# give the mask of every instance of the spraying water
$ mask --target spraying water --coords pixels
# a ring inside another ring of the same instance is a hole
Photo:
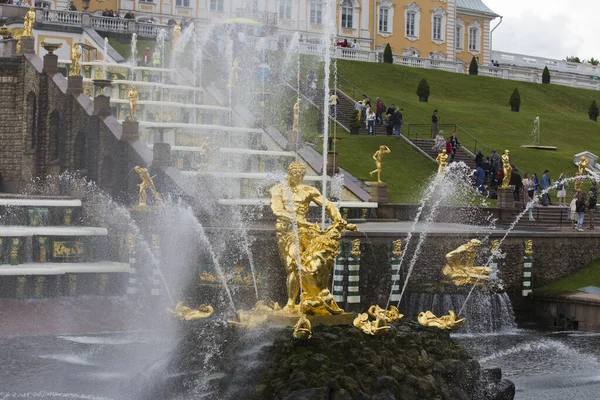
[[[133,81],[135,80],[134,72],[133,68],[137,66],[137,34],[133,33],[131,38],[130,57],[130,63],[131,67],[130,72],[130,80]]]
[[[106,37],[104,38],[103,57],[102,70],[104,79],[107,79],[107,73],[108,53],[108,38]]]

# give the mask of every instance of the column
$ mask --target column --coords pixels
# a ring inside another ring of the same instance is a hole
[[[359,304],[361,300],[360,297],[359,285],[360,275],[360,258],[361,254],[360,247],[360,239],[356,239],[352,241],[351,250],[348,259],[348,289],[346,301],[349,304]]]
[[[401,246],[401,239],[393,241],[393,244],[391,258],[391,280],[392,284],[391,291],[390,302],[399,302],[401,293],[400,286],[400,262],[402,253]]]
[[[333,284],[332,282],[333,289],[332,291],[335,302],[341,303],[345,302],[344,297],[344,275],[345,263],[347,259],[348,246],[347,242],[342,241],[340,244],[341,249],[339,255],[335,261],[333,275]]]
[[[524,254],[523,275],[523,285],[522,296],[526,297],[530,295],[532,292],[531,286],[532,274],[533,251],[532,244],[532,240],[526,240],[524,244],[525,244]]]

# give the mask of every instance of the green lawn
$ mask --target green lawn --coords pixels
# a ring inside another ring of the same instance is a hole
[[[430,124],[432,111],[439,109],[440,123],[458,124],[472,135],[498,151],[510,148],[512,161],[523,171],[537,172],[539,177],[548,168],[554,181],[562,171],[573,176],[577,169],[572,162],[574,154],[587,150],[597,153],[600,142],[600,126],[588,118],[587,111],[593,99],[600,100],[600,92],[561,86],[518,82],[480,76],[473,76],[387,64],[378,64],[339,60],[337,66],[339,73],[373,98],[380,96],[387,105],[394,103],[404,108],[403,117],[410,124]],[[531,144],[531,133],[536,115],[541,119],[541,134],[540,145],[556,146],[558,151],[547,151],[523,149],[519,145]],[[416,93],[417,85],[424,76],[427,80],[432,91],[428,103],[419,102]],[[521,109],[519,113],[511,113],[508,101],[514,87],[518,87],[521,97]]]
[[[589,286],[596,286],[600,287],[600,261],[595,261],[595,262],[581,269],[568,277],[555,281],[544,287],[534,291],[534,294],[548,294],[570,292],[576,292],[581,288]]]

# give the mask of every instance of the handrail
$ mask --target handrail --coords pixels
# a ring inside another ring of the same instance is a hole
[[[479,150],[488,154],[491,153],[491,148],[481,141],[472,135],[458,124],[437,124],[438,128],[445,128],[445,127],[457,132],[460,132],[460,140],[462,148],[470,153],[475,156]],[[423,127],[427,127],[431,128],[433,126],[430,124],[413,124],[413,126]],[[471,142],[472,140],[472,144],[467,145],[466,141],[467,142]],[[465,137],[471,140],[464,140]],[[472,151],[470,150],[472,147]]]

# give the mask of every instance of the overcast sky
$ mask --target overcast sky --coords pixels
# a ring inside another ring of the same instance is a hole
[[[597,35],[598,25],[597,14],[598,0],[483,0],[486,5],[496,13],[503,16],[503,22],[493,33],[493,49],[504,51],[559,59],[563,59],[567,56],[578,56],[582,59],[600,58],[600,48],[597,44]],[[498,23],[499,18],[491,22],[492,29]]]

